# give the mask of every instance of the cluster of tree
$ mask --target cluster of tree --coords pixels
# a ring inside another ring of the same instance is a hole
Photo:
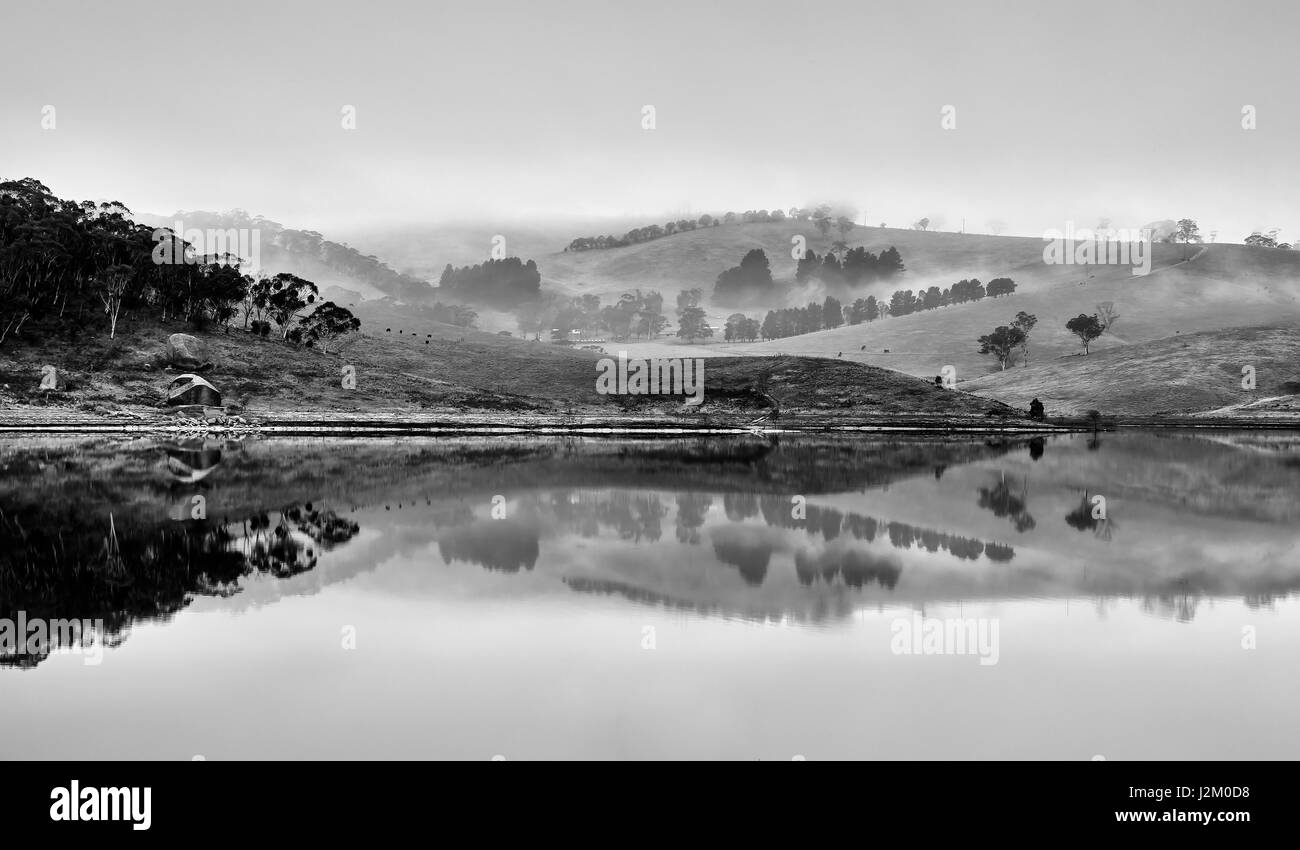
[[[178,234],[134,222],[128,209],[120,203],[75,202],[56,198],[44,185],[31,178],[0,183],[0,344],[33,325],[50,324],[75,335],[103,316],[110,338],[114,338],[120,321],[128,315],[152,315],[161,320],[180,319],[201,327],[214,323],[226,328],[242,311],[244,327],[268,335],[272,321],[280,330],[281,340],[326,348],[341,336],[356,330],[360,324],[349,311],[330,302],[319,304],[316,284],[288,273],[256,278],[240,272],[240,258],[229,255],[202,256]]]
[[[704,310],[698,306],[702,296],[702,291],[696,288],[682,291],[677,297],[678,337],[691,342],[698,338],[708,338],[713,336],[714,330],[707,322]]]
[[[431,305],[416,305],[416,312],[435,321],[463,328],[475,328],[477,323],[478,315],[476,311],[467,306],[456,304],[446,304],[436,301]]]
[[[715,227],[722,223],[733,224],[739,220],[748,223],[782,222],[788,219],[803,222],[811,221],[824,236],[834,227],[844,236],[856,226],[852,219],[853,210],[838,211],[828,203],[812,208],[791,207],[788,212],[778,209],[747,210],[741,214],[729,210],[719,218],[706,214],[695,220],[685,219],[636,228],[619,237],[612,234],[574,238],[564,250],[569,251],[582,251],[598,249],[624,247],[703,227]]]
[[[440,277],[438,294],[458,301],[499,307],[514,307],[537,299],[541,291],[541,275],[534,260],[530,259],[525,263],[519,257],[507,257],[499,260],[490,259],[481,264],[457,268],[448,263]]]
[[[822,303],[810,302],[803,308],[787,308],[768,312],[761,326],[761,333],[764,339],[777,339],[841,326],[844,322],[844,309],[838,299],[828,295]]]
[[[782,222],[786,220],[787,216],[781,209],[763,210],[748,210],[740,214],[729,212],[724,215],[724,221],[728,223],[734,222],[737,218],[746,223]]]
[[[820,260],[814,251],[807,251],[796,265],[796,281],[803,282],[813,278],[829,285],[842,285],[851,288],[891,278],[905,270],[901,255],[893,246],[882,251],[878,256],[860,246],[849,250],[843,241],[838,241]]]
[[[722,272],[716,280],[713,295],[714,302],[720,304],[734,304],[753,299],[773,296],[775,292],[775,285],[770,269],[770,264],[764,250],[755,248],[746,253],[739,264]]]
[[[881,313],[893,316],[900,316],[957,304],[981,300],[985,297],[996,297],[1014,292],[1016,288],[1015,282],[1008,278],[996,278],[986,286],[976,279],[958,281],[949,288],[941,289],[937,286],[932,286],[922,292],[914,293],[910,290],[901,290],[893,292],[887,309],[882,308]]]
[[[305,272],[304,264],[318,263],[353,280],[369,284],[397,299],[410,303],[431,300],[434,294],[432,285],[426,280],[397,272],[373,255],[364,255],[346,244],[327,240],[317,231],[288,229],[280,223],[237,209],[219,213],[201,211],[184,213],[182,217],[187,229],[226,231],[233,229],[248,229],[259,233],[261,264],[264,268],[290,268]],[[168,225],[172,222],[157,220],[155,224]]]
[[[837,327],[843,324],[856,325],[891,316],[901,316],[920,311],[981,299],[990,293],[1007,294],[1015,291],[1015,282],[1007,278],[999,278],[990,282],[987,288],[977,280],[963,280],[941,291],[936,285],[918,294],[910,290],[896,290],[887,303],[872,296],[856,299],[850,304],[842,305],[838,299],[828,296],[822,304],[812,302],[803,308],[792,308],[770,311],[761,326],[764,339],[775,339]]]
[[[1022,365],[1028,365],[1030,333],[1038,321],[1036,316],[1022,311],[1017,313],[1014,321],[1009,325],[997,327],[994,331],[979,338],[980,354],[996,356],[1001,367],[1004,371],[1018,349],[1022,355]]]
[[[358,524],[333,512],[295,504],[281,511],[278,521],[263,513],[237,519],[172,521],[159,511],[150,512],[122,503],[105,519],[92,500],[75,498],[6,500],[6,511],[0,513],[0,596],[8,610],[69,611],[99,623],[93,639],[111,648],[120,644],[134,623],[168,618],[200,597],[229,597],[251,576],[285,579],[315,569],[321,552],[345,545],[361,531]],[[53,630],[35,653],[0,653],[0,666],[35,667],[61,646],[72,647],[68,633]],[[89,640],[92,634],[78,631],[71,636]]]
[[[574,330],[587,337],[605,333],[617,341],[637,337],[653,338],[667,329],[668,321],[663,315],[663,295],[656,291],[643,292],[637,290],[623,294],[617,303],[602,306],[601,297],[594,295],[567,297],[550,293],[516,310],[516,321],[521,334],[539,340],[544,332],[555,342],[571,342]]]
[[[706,213],[697,220],[684,219],[667,222],[663,225],[655,224],[633,229],[624,234],[621,238],[612,234],[587,237],[580,237],[573,239],[564,251],[584,251],[588,250],[623,247],[653,240],[676,233],[691,231],[703,227],[718,226],[719,220]]]
[[[1278,248],[1286,250],[1292,249],[1293,245],[1289,243],[1279,240],[1280,228],[1273,228],[1265,232],[1256,231],[1245,238],[1244,244],[1259,247],[1263,247]]]
[[[757,340],[760,334],[760,322],[756,319],[748,317],[741,313],[736,313],[729,316],[724,327],[724,340],[729,341],[740,341],[751,342]]]

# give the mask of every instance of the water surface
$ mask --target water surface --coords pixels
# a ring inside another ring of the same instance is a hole
[[[0,443],[0,618],[75,618],[101,622],[88,647],[57,646],[0,658],[0,758],[759,758],[1300,759],[1300,686],[1300,437],[1272,434],[1129,433],[1004,440],[922,438],[660,440],[252,440],[229,443],[34,439]],[[900,647],[902,635],[935,623],[975,627],[996,644]]]

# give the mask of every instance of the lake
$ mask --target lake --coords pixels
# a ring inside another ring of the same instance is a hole
[[[249,439],[241,441],[30,437],[0,441],[0,759],[813,759],[1300,759],[1300,435],[1282,432],[1124,432],[1007,439],[915,435],[682,439]]]

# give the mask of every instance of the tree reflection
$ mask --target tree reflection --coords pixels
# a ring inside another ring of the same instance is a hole
[[[17,510],[0,511],[0,616],[12,619],[21,610],[28,619],[102,621],[104,632],[99,636],[108,647],[122,642],[134,621],[167,619],[201,596],[231,596],[239,592],[244,578],[257,573],[283,579],[313,569],[317,563],[316,545],[326,549],[343,544],[359,531],[357,524],[340,519],[331,512],[289,506],[274,525],[267,514],[258,514],[237,522],[201,520],[173,521],[147,519],[137,507],[111,511],[103,519],[87,521],[81,503],[63,501],[29,504]],[[32,666],[60,647],[51,644],[43,655],[2,658],[0,663]]]
[[[993,488],[981,487],[978,491],[978,507],[991,511],[998,518],[1009,518],[1019,534],[1035,528],[1036,522],[1027,509],[1027,484],[1023,482],[1020,494],[1014,492],[1003,474]]]

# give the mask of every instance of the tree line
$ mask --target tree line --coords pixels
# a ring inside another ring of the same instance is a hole
[[[440,276],[438,293],[460,301],[497,307],[512,307],[535,300],[541,295],[540,272],[534,260],[523,261],[517,257],[506,257],[502,259],[489,259],[481,264],[457,268],[448,263]]]
[[[565,249],[566,252],[622,247],[649,241],[680,232],[686,232],[705,227],[717,226],[720,222],[711,215],[705,214],[697,220],[683,219],[675,221],[669,221],[662,225],[654,224],[629,230],[621,238],[612,234],[574,238]]]
[[[887,301],[871,296],[855,299],[851,304],[843,304],[834,296],[827,296],[822,303],[812,302],[802,308],[788,308],[769,311],[760,325],[763,339],[776,339],[838,327],[844,324],[856,325],[892,316],[898,316],[981,299],[988,296],[996,297],[1014,292],[1017,286],[1010,278],[996,278],[986,287],[977,279],[960,281],[947,288],[932,286],[918,294],[910,290],[896,290]]]
[[[814,251],[807,251],[797,264],[795,278],[799,284],[814,279],[831,286],[853,288],[887,279],[905,270],[901,255],[893,246],[877,255],[860,246],[849,250],[844,242],[838,242],[820,260]],[[777,295],[778,288],[771,272],[770,263],[763,249],[755,248],[746,253],[739,264],[720,273],[714,284],[713,301],[719,304],[735,304],[757,301]]]
[[[563,296],[551,292],[518,307],[515,314],[518,329],[523,336],[540,340],[544,332],[555,342],[570,342],[575,330],[581,336],[592,336],[606,333],[618,341],[637,337],[652,338],[665,330],[669,323],[663,312],[663,295],[655,290],[644,293],[638,289],[624,294],[614,304],[604,304],[598,295]]]
[[[122,318],[147,315],[160,320],[184,320],[199,329],[214,323],[229,332],[231,322],[242,314],[243,328],[267,337],[274,322],[283,341],[326,349],[341,336],[359,329],[360,322],[347,310],[330,302],[319,303],[319,289],[311,282],[288,273],[256,277],[241,273],[240,258],[230,254],[201,255],[177,233],[135,222],[129,209],[119,202],[79,202],[57,198],[39,180],[27,179],[0,182],[0,346],[33,328],[58,329],[74,337],[98,323],[114,339]]]
[[[714,227],[739,221],[750,223],[782,222],[788,220],[813,223],[824,237],[835,227],[844,236],[858,225],[853,221],[854,210],[837,210],[829,204],[822,204],[812,208],[790,207],[788,212],[778,208],[773,209],[747,210],[739,214],[730,210],[720,216],[705,214],[696,219],[684,219],[669,221],[662,225],[654,224],[632,229],[620,237],[612,234],[578,237],[570,242],[565,251],[580,251],[624,247],[699,228]]]
[[[842,285],[852,288],[888,279],[904,271],[905,267],[900,254],[894,246],[882,250],[878,256],[860,246],[850,250],[843,241],[837,241],[820,260],[814,251],[807,251],[797,264],[795,277],[797,281],[818,280],[829,285]]]

